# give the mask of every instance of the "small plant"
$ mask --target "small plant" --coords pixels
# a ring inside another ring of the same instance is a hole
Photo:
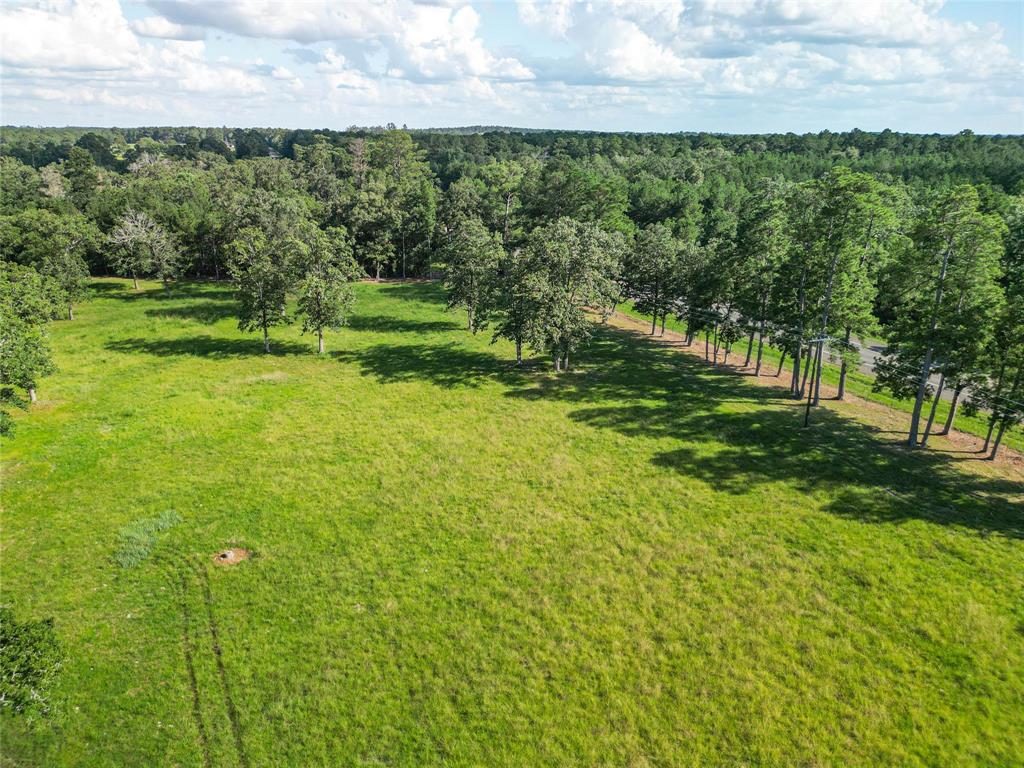
[[[133,568],[148,558],[159,534],[175,525],[181,521],[180,515],[171,509],[151,518],[147,518],[134,521],[122,528],[118,535],[118,547],[113,556],[114,561],[120,568]]]
[[[8,606],[0,606],[0,710],[5,714],[22,715],[30,721],[49,716],[54,708],[50,690],[62,666],[63,654],[51,619],[21,622],[15,620],[13,610]]]

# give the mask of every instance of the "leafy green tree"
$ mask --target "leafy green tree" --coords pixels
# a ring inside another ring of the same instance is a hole
[[[515,344],[517,365],[522,365],[523,359],[522,351],[524,343],[535,335],[532,331],[532,324],[539,315],[536,304],[542,292],[535,287],[536,277],[531,270],[529,258],[524,250],[517,247],[503,252],[499,265],[493,299],[497,318],[492,343],[499,338],[508,339]]]
[[[448,308],[463,307],[467,314],[467,329],[474,333],[486,327],[493,304],[498,267],[502,259],[503,251],[498,237],[488,231],[479,218],[471,217],[464,220],[443,250],[446,263],[445,287],[448,291]]]
[[[652,315],[651,334],[655,333],[660,319],[663,332],[665,318],[675,305],[677,297],[677,284],[680,278],[680,245],[666,225],[653,224],[640,232],[633,249],[627,249],[623,264],[625,295],[631,299],[639,312]]]
[[[760,374],[763,358],[763,349],[768,327],[773,298],[779,289],[780,270],[791,246],[787,200],[787,184],[779,178],[765,178],[756,186],[742,210],[737,235],[737,252],[742,272],[739,282],[737,305],[744,317],[748,318],[756,329],[757,339],[757,354],[755,366],[755,376]]]
[[[0,434],[8,434],[13,424],[5,407],[26,407],[25,395],[29,402],[35,402],[39,379],[54,370],[45,324],[54,317],[56,311],[55,296],[59,291],[52,281],[31,268],[0,260]]]
[[[533,296],[531,305],[535,314],[529,325],[532,345],[551,354],[556,371],[569,369],[570,354],[589,339],[592,327],[586,313],[588,307],[607,311],[618,295],[616,283],[624,249],[622,235],[608,233],[595,224],[561,218],[550,224],[535,229],[528,238],[526,256]]]
[[[254,227],[244,227],[230,245],[228,267],[236,286],[239,305],[239,329],[245,331],[262,331],[265,354],[270,352],[269,329],[275,326],[289,324],[291,320],[286,313],[287,292],[292,280],[292,257],[295,245],[294,241],[268,238],[262,230]]]
[[[1004,226],[999,217],[980,212],[977,191],[969,185],[962,185],[941,194],[914,228],[914,248],[906,250],[900,269],[915,290],[908,291],[889,330],[889,345],[884,359],[877,368],[875,390],[887,389],[897,397],[915,396],[908,439],[909,447],[919,447],[920,422],[926,399],[934,392],[929,379],[938,370],[940,374],[939,391],[944,383],[943,366],[956,361],[961,347],[982,343],[999,308],[1001,297],[998,285]]]
[[[346,324],[354,303],[351,281],[357,276],[359,268],[352,256],[351,246],[344,228],[331,228],[325,232],[314,226],[309,226],[301,238],[297,256],[300,274],[298,289],[297,311],[302,320],[302,332],[316,332],[318,341],[318,354],[324,354],[324,329],[336,330]]]
[[[99,184],[99,173],[94,160],[89,151],[81,147],[74,147],[70,150],[62,169],[66,184],[67,196],[81,212],[85,210],[93,193]]]

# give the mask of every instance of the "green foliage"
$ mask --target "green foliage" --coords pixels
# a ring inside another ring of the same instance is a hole
[[[55,632],[53,619],[20,621],[16,619],[12,607],[0,604],[0,714],[24,717],[30,723],[52,716],[55,708],[52,691],[64,661],[63,650]]]
[[[136,520],[122,528],[117,534],[117,547],[112,557],[114,563],[121,568],[135,568],[149,557],[161,533],[168,530],[182,521],[180,515],[172,510],[167,510],[154,517]]]
[[[0,261],[0,407],[0,434],[8,434],[14,426],[5,407],[27,408],[28,398],[38,385],[40,378],[54,371],[46,323],[54,317],[57,311],[57,301],[61,298],[60,290],[53,280],[40,274],[34,269]]]
[[[263,332],[265,352],[270,353],[269,331],[271,327],[291,323],[286,311],[287,292],[291,284],[294,266],[291,261],[297,245],[294,240],[281,238],[271,239],[259,228],[247,227],[240,230],[236,238],[229,246],[229,269],[236,286],[238,301],[238,329],[249,331],[259,330]]]
[[[461,307],[467,311],[467,329],[474,333],[486,327],[495,301],[498,268],[503,254],[499,236],[489,232],[479,219],[472,217],[463,220],[454,232],[442,252],[445,260],[445,286],[448,292],[448,308]]]

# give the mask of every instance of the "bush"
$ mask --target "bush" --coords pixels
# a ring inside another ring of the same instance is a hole
[[[18,622],[14,617],[13,610],[7,606],[0,606],[0,709],[6,714],[16,714],[26,716],[30,721],[52,714],[53,703],[50,697],[50,690],[62,665],[63,657],[52,619],[37,621]]]

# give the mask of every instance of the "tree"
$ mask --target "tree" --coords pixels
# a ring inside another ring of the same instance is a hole
[[[302,332],[316,332],[318,341],[318,354],[324,354],[324,329],[337,329],[345,325],[354,304],[354,295],[350,284],[358,272],[358,266],[352,256],[351,247],[344,228],[331,228],[325,232],[314,226],[309,226],[301,239],[298,258],[301,275],[298,286],[297,312],[302,319]]]
[[[789,222],[786,196],[787,184],[780,179],[762,179],[751,194],[741,213],[737,236],[737,251],[742,271],[738,300],[738,305],[743,316],[749,319],[756,329],[757,339],[757,354],[755,366],[755,376],[760,374],[763,357],[763,350],[773,298],[778,290],[779,272],[790,247]]]
[[[99,231],[90,220],[78,213],[58,213],[46,209],[30,208],[0,222],[0,246],[5,258],[20,264],[32,266],[41,273],[50,277],[60,286],[69,319],[74,319],[74,306],[87,294],[89,270],[84,256],[102,240]]]
[[[132,276],[134,288],[138,290],[138,274],[153,274],[162,280],[166,289],[169,278],[177,276],[180,269],[180,252],[173,238],[148,213],[128,210],[111,233],[110,238],[116,248],[112,263],[120,271]]]
[[[651,334],[655,333],[660,318],[663,332],[665,318],[675,305],[677,293],[677,284],[681,273],[680,256],[680,245],[666,225],[654,224],[639,232],[634,248],[627,250],[623,265],[626,296],[632,300],[638,312],[652,315]]]
[[[85,149],[81,147],[72,147],[62,169],[66,182],[67,195],[74,204],[80,211],[84,211],[92,195],[99,183],[99,173],[92,155]]]
[[[500,241],[497,236],[489,232],[478,218],[470,217],[463,221],[443,250],[446,261],[445,287],[448,291],[448,307],[463,307],[467,314],[467,329],[475,333],[487,325],[489,312],[492,308],[498,267],[503,253]]]
[[[270,352],[269,328],[291,322],[286,313],[287,291],[291,281],[291,253],[294,248],[294,242],[268,238],[261,229],[246,226],[240,230],[236,238],[229,246],[229,270],[235,282],[239,304],[239,329],[245,331],[262,330],[265,354]]]
[[[25,396],[34,403],[39,379],[54,370],[45,324],[54,317],[56,311],[55,296],[59,291],[52,281],[31,268],[0,260],[0,434],[9,434],[13,424],[5,407],[26,408]]]
[[[550,224],[536,229],[529,236],[527,246],[527,268],[530,274],[529,283],[533,295],[531,303],[534,315],[529,325],[532,345],[550,354],[556,371],[569,369],[570,354],[590,337],[591,324],[586,315],[587,308],[596,308],[606,312],[617,296],[616,278],[620,269],[624,246],[621,235],[608,233],[592,223],[583,223],[567,218],[561,218]]]
[[[945,381],[943,367],[950,366],[955,370],[962,346],[982,344],[999,309],[1000,295],[998,287],[1004,225],[998,216],[980,213],[978,193],[971,185],[961,185],[940,195],[914,228],[914,247],[906,251],[899,269],[913,289],[908,291],[889,330],[889,346],[877,372],[874,389],[889,389],[897,398],[915,396],[915,402],[907,442],[910,447],[919,447],[920,422],[926,399],[935,391],[936,404]],[[930,379],[937,370],[941,377],[934,391]]]
[[[522,248],[514,248],[503,253],[500,261],[493,299],[497,317],[492,343],[499,338],[506,338],[515,344],[517,366],[523,364],[522,349],[525,342],[532,337],[532,323],[539,314],[536,303],[539,292],[534,290],[534,276],[530,268],[530,262]]]

